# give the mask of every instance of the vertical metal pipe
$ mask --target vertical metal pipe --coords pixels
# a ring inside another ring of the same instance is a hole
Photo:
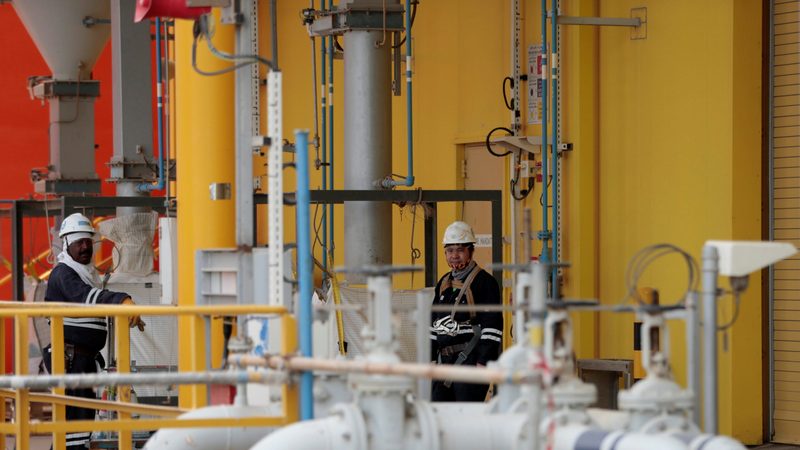
[[[542,156],[542,192],[541,196],[542,202],[542,248],[540,258],[541,262],[545,264],[549,261],[548,210],[548,189],[549,185],[548,172],[548,129],[548,103],[547,99],[548,87],[548,63],[547,10],[547,0],[541,0],[541,8],[540,12],[541,16],[541,41],[543,46],[542,55],[542,123],[541,127],[542,139],[541,158]]]
[[[414,185],[413,164],[413,119],[412,96],[412,47],[411,4],[411,0],[405,0],[405,20],[406,42],[406,87],[407,93],[406,102],[407,124],[407,175],[405,179],[398,181],[391,179],[385,179],[383,185],[388,188],[400,185],[410,187]]]
[[[424,295],[426,291],[422,290],[417,292],[416,305],[416,320],[417,324],[416,329],[417,362],[421,364],[427,364],[431,362],[431,341],[430,337],[431,309],[431,299],[428,295]],[[425,400],[429,401],[431,397],[431,383],[430,379],[422,378],[417,378],[417,398],[421,400]]]
[[[550,61],[552,86],[551,97],[552,101],[551,114],[551,180],[551,187],[552,209],[551,213],[552,223],[551,262],[555,265],[551,267],[551,296],[554,300],[559,297],[558,268],[558,245],[559,238],[558,233],[559,221],[558,204],[558,185],[559,181],[558,164],[558,122],[559,118],[558,103],[558,30],[557,20],[558,12],[558,0],[551,0],[551,9],[550,13],[551,23],[551,44]]]
[[[327,120],[327,87],[326,83],[327,75],[327,43],[328,37],[322,37],[320,46],[321,74],[321,90],[320,94],[321,100],[320,106],[321,112],[321,138],[322,168],[322,189],[327,190],[332,188],[332,179],[330,180],[331,188],[328,184],[328,157]],[[327,269],[328,263],[329,231],[328,223],[329,209],[333,206],[329,204],[323,204],[322,229],[323,229],[322,248],[323,253],[322,258],[323,267]],[[324,9],[324,0],[321,3],[321,9]],[[330,240],[332,241],[332,235]]]
[[[379,189],[383,178],[391,172],[391,71],[389,45],[375,46],[381,39],[380,31],[351,31],[346,34],[345,71],[345,108],[348,119],[345,123],[345,189],[358,190],[370,190]],[[345,258],[347,266],[381,265],[392,264],[392,241],[391,203],[386,202],[346,202],[345,207]],[[357,283],[365,281],[362,275],[351,276],[350,281]]]
[[[310,224],[310,207],[308,148],[308,130],[295,130],[296,161],[297,165],[296,209],[297,225],[297,252],[299,283],[299,339],[301,354],[307,357],[312,357],[312,307],[311,303],[312,289],[312,270]],[[314,418],[313,403],[313,375],[311,371],[306,371],[301,374],[300,393],[300,411],[302,420],[308,420]]]
[[[710,434],[717,434],[717,403],[718,399],[717,386],[717,342],[716,338],[717,332],[717,287],[718,265],[718,253],[716,247],[705,245],[702,251],[703,264],[702,268],[703,276],[703,348],[704,352],[703,377],[703,388],[704,432]]]
[[[694,395],[694,401],[691,420],[700,428],[700,390],[700,352],[697,346],[699,330],[697,296],[696,292],[690,292],[686,300],[686,317],[685,321],[686,335],[687,385]]]
[[[157,110],[157,144],[158,158],[158,178],[155,184],[149,182],[140,184],[137,189],[141,192],[149,192],[155,190],[160,190],[164,188],[166,181],[164,175],[164,98],[163,94],[164,88],[164,79],[162,65],[162,39],[161,28],[162,20],[156,17],[154,21],[155,35],[156,84]]]
[[[334,133],[334,104],[333,100],[334,88],[334,36],[328,36],[328,43],[327,53],[328,63],[328,146],[328,169],[329,189],[334,190],[335,186],[334,182],[335,178],[334,151],[335,146]],[[329,257],[332,263],[335,249],[335,229],[334,204],[328,204],[328,211],[329,249]],[[328,0],[328,10],[333,10],[333,0]],[[321,0],[321,5],[324,1],[325,0]]]
[[[254,237],[253,216],[254,212],[253,199],[253,153],[252,149],[253,121],[254,94],[252,86],[253,71],[249,70],[236,70],[235,75],[235,159],[236,163],[235,180],[236,184],[235,193],[236,215],[236,242],[238,246],[252,247],[254,243]],[[250,0],[242,3],[240,10],[243,19],[238,25],[236,32],[236,49],[239,54],[257,54],[256,44],[257,40],[252,39],[256,18],[254,14],[257,10],[257,2]]]
[[[150,171],[142,164],[129,164],[142,162],[142,148],[152,155],[153,131],[151,107],[152,103],[151,44],[151,25],[149,21],[134,23],[130,21],[136,7],[136,3],[116,0],[111,2],[111,27],[112,83],[114,87],[112,91],[112,105],[114,121],[113,142],[114,155],[113,160],[119,164],[111,164],[111,177],[120,179],[116,185],[116,196],[148,196],[147,188],[141,191],[138,179]],[[149,208],[133,207],[117,207],[116,212],[117,216],[122,216],[149,211]],[[82,108],[81,113],[83,118],[87,118]]]

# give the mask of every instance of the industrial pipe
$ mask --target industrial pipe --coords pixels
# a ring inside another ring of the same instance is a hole
[[[546,0],[541,0],[541,40],[543,48],[541,61],[542,91],[542,123],[541,127],[542,141],[541,155],[542,161],[542,193],[541,197],[542,211],[542,230],[539,236],[542,241],[542,247],[540,257],[542,263],[547,264],[549,259],[548,205],[548,189],[549,185],[548,174],[548,147],[547,143],[548,105],[547,97],[548,89],[548,48],[547,25],[547,15]]]
[[[298,329],[301,354],[306,357],[312,357],[312,296],[313,284],[310,226],[310,206],[308,151],[308,130],[295,130],[295,138],[297,175],[296,182],[297,252],[299,284],[299,324]],[[313,407],[313,375],[311,371],[305,371],[301,374],[300,393],[300,412],[301,420],[308,420],[314,418]]]
[[[0,388],[17,389],[78,388],[83,388],[101,386],[135,385],[208,384],[223,384],[254,383],[279,384],[287,381],[286,373],[274,371],[225,371],[223,372],[193,372],[177,373],[173,372],[159,373],[110,373],[47,375],[17,375],[0,377]]]
[[[335,189],[334,181],[335,179],[334,151],[335,145],[334,124],[335,122],[334,109],[334,44],[335,40],[334,36],[329,36],[326,56],[328,60],[328,150],[328,182],[330,191]],[[334,204],[327,204],[328,213],[327,217],[329,238],[328,244],[329,254],[332,262],[336,235],[335,236]],[[328,11],[333,10],[333,0],[328,0]],[[324,1],[325,0],[321,0],[321,5]]]
[[[262,357],[247,355],[230,355],[228,359],[229,363],[241,366],[256,366],[287,369],[295,371],[308,371],[317,370],[335,372],[407,376],[444,380],[448,379],[460,382],[482,384],[518,384],[537,382],[540,376],[534,372],[524,371],[516,371],[468,366],[457,366],[430,364],[380,362],[363,360],[331,360],[292,356],[272,356]]]
[[[702,256],[703,262],[702,266],[703,330],[703,413],[704,432],[711,434],[717,434],[717,343],[717,287],[718,265],[718,253],[716,247],[709,245],[705,245],[702,250]]]
[[[559,118],[558,101],[558,62],[558,27],[557,23],[558,9],[558,0],[551,0],[551,35],[552,33],[550,60],[552,87],[551,95],[552,101],[552,115],[551,122],[552,126],[551,141],[551,164],[552,228],[551,257],[550,261],[553,265],[551,269],[551,298],[555,299],[559,298],[558,267],[559,217],[558,194],[559,190],[558,151],[558,122]]]
[[[411,23],[411,0],[405,0],[405,7],[406,50],[406,81],[407,97],[406,101],[407,113],[407,175],[404,181],[397,181],[389,177],[384,180],[383,187],[390,188],[400,185],[410,187],[414,185],[413,164],[413,117],[412,94],[412,47],[411,32],[412,28]]]
[[[147,442],[143,448],[147,450],[183,450],[188,447],[194,450],[245,450],[251,447],[265,436],[274,431],[275,427],[265,427],[193,428],[166,428],[158,430]],[[194,410],[181,415],[178,419],[206,419],[259,417],[269,416],[274,413],[267,407],[219,405]]]
[[[677,438],[666,435],[650,435],[642,433],[629,433],[622,431],[606,431],[582,425],[569,425],[555,428],[553,432],[553,448],[557,450],[598,450],[612,448],[616,450],[687,450],[687,446]]]
[[[157,137],[158,159],[158,177],[156,183],[140,183],[136,189],[140,192],[149,192],[163,189],[166,183],[164,175],[164,107],[162,65],[162,53],[161,23],[161,19],[156,16],[155,21],[156,77],[157,99]]]

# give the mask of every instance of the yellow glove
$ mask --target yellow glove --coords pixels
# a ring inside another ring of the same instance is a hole
[[[129,327],[131,328],[138,327],[139,331],[143,332],[146,324],[140,317],[141,316],[135,315],[137,316],[129,316]],[[126,297],[121,304],[124,305],[135,305],[135,303],[131,297]]]

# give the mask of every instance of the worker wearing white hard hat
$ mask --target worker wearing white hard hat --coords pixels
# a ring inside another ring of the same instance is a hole
[[[455,221],[446,228],[442,242],[446,259],[450,270],[436,284],[433,306],[453,306],[449,311],[433,311],[431,333],[431,355],[435,362],[442,364],[486,366],[487,362],[497,359],[501,350],[503,318],[500,312],[456,311],[456,306],[501,305],[499,285],[489,273],[479,267],[473,259],[474,245],[477,241],[470,225],[461,221]],[[444,381],[435,381],[432,386],[432,401],[482,401],[487,397],[488,385]]]
[[[90,220],[82,214],[76,213],[65,218],[62,222],[59,234],[63,244],[61,253],[57,257],[58,264],[54,267],[49,277],[44,301],[64,302],[86,304],[134,304],[133,300],[127,293],[111,291],[104,289],[99,275],[92,263],[95,230]],[[67,373],[96,373],[99,367],[105,364],[99,351],[105,346],[107,335],[106,319],[101,317],[85,318],[76,318],[64,317],[65,368]],[[91,432],[77,432],[66,434],[66,444],[68,448],[89,448]],[[91,409],[66,406],[66,420],[93,420],[96,412]],[[66,388],[67,395],[92,399],[96,398],[91,388],[72,389]],[[145,324],[137,315],[129,319],[129,325],[143,331]],[[51,347],[44,348],[44,362],[47,369],[51,371]]]

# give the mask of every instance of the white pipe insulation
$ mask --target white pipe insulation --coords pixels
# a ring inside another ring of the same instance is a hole
[[[253,446],[251,450],[272,450],[281,449],[304,450],[332,449],[362,450],[382,448],[444,450],[460,450],[473,448],[488,449],[533,449],[533,434],[526,416],[517,414],[465,414],[453,415],[453,408],[445,407],[438,411],[436,405],[426,402],[415,402],[407,409],[410,413],[398,419],[394,429],[402,430],[402,436],[389,436],[379,433],[369,425],[369,420],[355,404],[340,405],[331,417],[298,423],[285,427],[271,434]],[[474,409],[484,409],[485,404],[475,404]]]
[[[274,431],[276,427],[240,427],[218,428],[203,428],[161,429],[150,438],[144,446],[144,450],[244,450],[248,449],[265,436]],[[276,412],[267,407],[221,405],[202,408],[180,415],[179,419],[206,419],[256,417],[276,415]]]

